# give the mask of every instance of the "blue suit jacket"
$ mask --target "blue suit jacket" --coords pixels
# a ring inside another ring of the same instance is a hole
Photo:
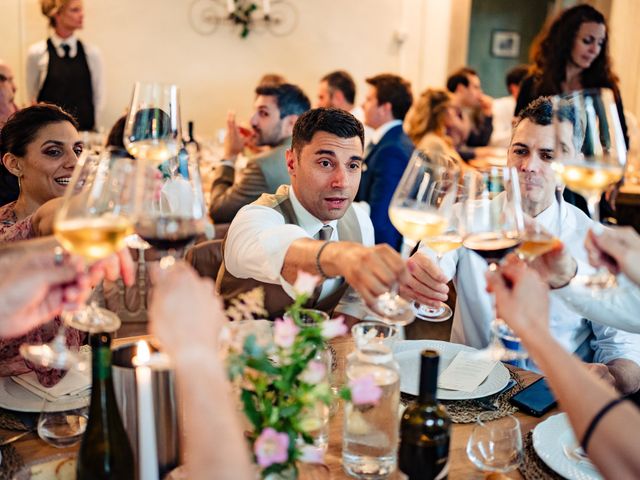
[[[365,159],[366,169],[362,175],[359,190],[355,200],[367,202],[371,208],[371,218],[375,231],[375,243],[387,243],[397,250],[401,248],[402,236],[391,223],[388,213],[389,205],[394,192],[406,168],[414,147],[413,143],[404,132],[401,125],[397,125],[389,130],[372,149]]]

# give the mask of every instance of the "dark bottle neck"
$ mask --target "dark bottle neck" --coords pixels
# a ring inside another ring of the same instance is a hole
[[[97,333],[91,335],[90,343],[92,348],[92,366],[93,384],[96,385],[101,382],[110,381],[112,376],[111,363],[112,352],[111,351],[111,336],[107,333]]]
[[[190,142],[194,142],[195,144],[194,133],[194,123],[191,121],[189,121],[188,124],[188,141]]]
[[[436,351],[430,350],[426,350],[421,353],[420,385],[419,394],[419,403],[431,403],[435,404],[437,401],[436,395],[437,389],[438,373],[439,355]]]

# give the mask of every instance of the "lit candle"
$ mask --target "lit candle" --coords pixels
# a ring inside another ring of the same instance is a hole
[[[150,358],[150,352],[147,342],[143,341],[137,342],[137,355],[134,359],[133,362],[136,367],[136,372],[138,419],[138,443],[139,465],[139,476],[140,480],[158,480],[159,476],[158,468],[154,410],[153,406],[151,368],[148,366]]]
[[[235,10],[235,5],[234,0],[227,0],[227,5],[228,13],[232,14]]]
[[[263,0],[263,11],[265,16],[269,15],[270,13],[270,0]]]

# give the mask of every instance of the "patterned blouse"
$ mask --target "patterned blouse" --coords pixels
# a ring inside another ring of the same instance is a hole
[[[46,387],[50,387],[59,382],[66,372],[60,370],[37,367],[24,360],[20,355],[19,350],[20,345],[24,343],[31,344],[42,344],[50,341],[54,338],[61,321],[58,317],[50,322],[36,328],[22,337],[11,339],[0,339],[0,376],[12,376],[27,373],[34,370],[41,384]],[[24,240],[35,236],[32,228],[31,215],[18,222],[14,208],[16,201],[0,207],[0,242],[6,242]],[[83,342],[85,334],[75,329],[68,327],[66,331],[66,340],[69,347],[77,349]]]

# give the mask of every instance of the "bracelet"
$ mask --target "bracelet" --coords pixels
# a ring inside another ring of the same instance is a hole
[[[331,278],[324,271],[321,266],[320,259],[320,257],[323,251],[331,242],[329,241],[325,241],[321,247],[319,249],[316,256],[316,268],[320,275],[324,278]]]
[[[627,400],[627,396],[623,396],[612,400],[603,406],[593,418],[587,428],[582,441],[581,445],[586,454],[587,448],[592,435],[593,435],[595,429],[604,416],[613,408],[623,401]]]

